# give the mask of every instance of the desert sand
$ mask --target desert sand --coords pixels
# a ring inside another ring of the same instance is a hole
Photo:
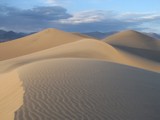
[[[82,38],[82,36],[70,33],[58,30],[49,28],[49,29],[44,30],[34,34],[15,40],[7,42],[1,43],[0,44],[0,60],[4,60],[8,59],[13,58],[24,55],[39,51],[50,48],[67,43],[73,42],[79,40],[86,37],[83,36]]]
[[[14,112],[20,108],[23,103],[23,97],[24,91],[22,86],[22,82],[19,78],[19,76],[16,70],[14,70],[14,71],[2,74],[0,72],[0,120],[14,120]]]
[[[114,120],[159,120],[160,118],[159,111],[160,113],[160,97],[159,93],[160,87],[160,69],[159,56],[153,55],[155,50],[159,55],[159,45],[157,40],[148,38],[148,36],[142,37],[143,34],[133,31],[122,32],[118,33],[121,37],[125,33],[126,40],[131,41],[122,43],[120,37],[114,40],[113,44],[107,40],[103,41],[96,40],[89,37],[72,33],[68,33],[53,29],[47,29],[39,33],[9,42],[4,43],[0,45],[0,115],[1,113],[0,120],[65,120],[63,119],[69,120],[73,119],[78,120],[86,119],[91,120],[107,120],[105,119]],[[137,54],[123,47],[133,48],[142,51],[146,56]],[[131,35],[132,35],[131,39],[126,37]],[[150,45],[151,41],[155,44]],[[150,55],[151,58],[145,57]]]
[[[126,30],[128,31],[123,31],[116,34],[114,34],[110,36],[103,40],[106,42],[112,45],[117,46],[131,47],[134,48],[146,49],[151,50],[160,50],[160,41],[158,40],[156,40],[156,39],[141,33],[136,31],[130,30]]]
[[[141,56],[142,57],[153,61],[160,62],[160,40],[158,40],[156,39],[141,33],[136,31],[130,30],[126,31],[123,31],[108,37],[109,38],[104,39],[105,42],[113,46],[122,51],[124,51],[133,54],[137,56]]]

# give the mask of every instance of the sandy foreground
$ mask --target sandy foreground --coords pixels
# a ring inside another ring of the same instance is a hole
[[[115,43],[124,47],[122,48],[118,47],[110,43],[108,44],[102,41],[95,40],[82,35],[66,33],[66,32],[48,29],[39,33],[10,42],[0,44],[0,61],[0,74],[0,120],[160,120],[160,93],[159,95],[160,88],[160,68],[158,47],[154,51],[154,47],[148,45],[142,42],[150,40],[147,37],[132,31],[120,33],[120,36],[126,36],[134,35],[138,39],[142,37],[146,39],[140,42],[144,44],[137,43],[133,44],[125,43],[121,42],[119,43],[114,40]],[[138,50],[142,51],[141,55],[136,53],[140,51]],[[53,41],[55,34],[57,39]],[[47,40],[46,44],[43,39]],[[123,48],[125,47],[129,47],[129,49]],[[26,46],[23,50],[23,45]],[[134,51],[129,51],[134,48]],[[14,47],[18,45],[17,49]],[[147,54],[149,56],[143,56]]]
[[[0,120],[14,120],[15,111],[18,110],[23,103],[23,97],[24,91],[22,85],[22,81],[20,81],[19,76],[16,70],[8,73],[0,74]]]

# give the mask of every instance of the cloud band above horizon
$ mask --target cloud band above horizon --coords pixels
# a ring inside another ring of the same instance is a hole
[[[22,32],[31,32],[36,31],[47,28],[55,28],[67,31],[81,32],[100,31],[117,31],[121,30],[130,29],[139,30],[156,31],[160,32],[160,29],[152,26],[159,24],[160,19],[160,15],[157,13],[126,13],[128,12],[122,13],[114,11],[94,10],[90,10],[74,13],[75,14],[68,13],[66,8],[58,6],[40,6],[29,9],[22,9],[14,7],[10,7],[5,5],[0,5],[0,29],[11,30]]]

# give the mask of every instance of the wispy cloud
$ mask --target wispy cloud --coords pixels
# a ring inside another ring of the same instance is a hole
[[[52,4],[56,4],[57,2],[57,0],[46,0],[47,3]]]
[[[49,5],[53,5],[51,6],[57,5],[64,6],[70,2],[70,0],[44,0],[42,1]]]
[[[85,11],[72,14],[67,12],[67,9],[64,8],[59,6],[45,6],[37,7],[30,9],[19,9],[17,8],[0,5],[0,24],[1,28],[8,29],[8,30],[25,31],[35,31],[46,28],[51,27],[52,27],[68,31],[86,32],[89,31],[114,31],[127,29],[144,30],[153,30],[153,28],[160,31],[156,24],[160,24],[160,14],[158,13],[121,13],[113,11],[94,10],[92,11]]]
[[[92,23],[102,21],[104,19],[105,19],[106,12],[105,14],[104,11],[98,10],[100,11],[85,11],[78,13],[74,14],[73,17],[71,17],[67,19],[63,19],[58,21],[59,23],[66,24],[75,24],[88,23]]]

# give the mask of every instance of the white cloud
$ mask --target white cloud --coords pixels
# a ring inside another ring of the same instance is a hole
[[[67,3],[71,0],[42,0],[46,3],[48,4],[46,5],[52,5],[65,6],[67,4],[69,4]]]
[[[47,3],[52,4],[56,4],[57,2],[57,0],[46,0]]]
[[[29,31],[43,29],[48,27],[52,27],[68,31],[74,31],[78,32],[84,31],[82,32],[89,31],[114,31],[128,29],[133,29],[137,30],[147,28],[151,29],[155,28],[160,30],[160,29],[156,27],[160,24],[160,14],[158,13],[120,13],[112,11],[95,10],[93,11],[85,11],[73,14],[68,13],[66,9],[64,7],[52,6],[45,6],[28,9],[22,10],[24,9],[19,9],[12,7],[2,6],[1,4],[0,9],[0,26],[6,29],[11,30],[13,29],[19,31]],[[18,23],[16,22],[19,21]]]
[[[99,22],[105,20],[107,18],[109,19],[111,15],[113,18],[113,12],[109,11],[105,12],[107,11],[98,10],[96,11],[85,11],[78,13],[74,14],[73,17],[66,19],[59,20],[58,22],[64,24],[75,24],[90,23]]]

